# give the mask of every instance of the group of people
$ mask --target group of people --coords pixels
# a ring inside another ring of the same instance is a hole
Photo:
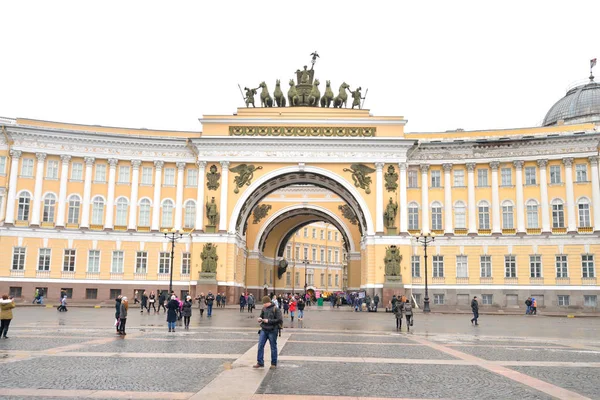
[[[530,297],[525,301],[526,309],[526,315],[537,315],[537,300],[534,298]]]
[[[395,315],[396,323],[396,329],[401,332],[403,316],[406,318],[407,331],[410,331],[410,326],[414,325],[413,324],[413,314],[412,305],[409,299],[404,296],[397,297],[394,295],[391,301],[392,307],[392,311]]]
[[[57,308],[58,311],[61,312],[66,312],[68,311],[67,306],[67,300],[68,296],[66,292],[67,291],[61,290],[59,302],[59,306]]]
[[[243,312],[247,307],[247,312],[252,313],[255,307],[255,300],[253,295],[246,292],[247,293],[242,293],[240,296],[239,302],[240,308],[240,312]]]
[[[360,297],[360,295],[356,293],[351,298],[351,303],[353,306],[355,312],[367,311],[372,312],[377,312],[379,306],[380,300],[379,296],[376,293],[372,298],[368,295],[363,296],[365,297]]]

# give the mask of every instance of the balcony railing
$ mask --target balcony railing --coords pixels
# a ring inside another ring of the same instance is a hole
[[[424,281],[422,277],[412,277],[412,283],[415,284],[422,284]]]
[[[54,228],[55,224],[52,222],[42,222],[41,225],[42,228]]]
[[[137,229],[138,232],[150,232],[150,227],[148,226],[138,226]]]
[[[559,285],[569,285],[570,283],[570,278],[566,277],[557,277],[556,280],[556,284]]]
[[[146,280],[147,278],[147,274],[145,273],[135,273],[134,275],[134,279],[137,280]]]
[[[565,234],[567,233],[567,229],[566,227],[562,227],[558,228],[553,227],[552,229],[552,233],[555,234]]]
[[[68,223],[67,225],[66,223],[66,228],[69,229],[79,229],[79,225],[78,224]]]
[[[530,277],[530,284],[535,285],[543,285],[544,283],[544,278],[542,277]]]
[[[593,227],[579,227],[578,230],[579,233],[593,233]]]
[[[491,235],[491,229],[479,229],[478,232],[479,235]]]
[[[37,270],[36,273],[36,278],[50,278],[50,271],[45,271]]]
[[[466,235],[468,234],[468,230],[465,228],[458,228],[454,229],[454,234],[457,235]]]
[[[515,235],[516,233],[516,229],[512,228],[503,228],[502,230],[502,234],[505,235]]]
[[[596,285],[597,281],[597,278],[593,277],[594,278],[582,278],[582,284],[585,285]]]
[[[97,224],[93,224],[91,225],[90,226],[90,230],[102,230],[104,229],[103,225]]]
[[[73,271],[62,271],[61,276],[62,279],[74,279],[75,277],[75,272]]]
[[[444,230],[442,229],[433,229],[432,232],[433,233],[436,235],[442,235],[444,234]]]
[[[518,278],[514,277],[505,277],[504,280],[504,284],[513,285],[519,284],[518,283]]]
[[[87,272],[86,275],[86,279],[98,279],[100,278],[100,274],[97,272]]]
[[[13,277],[24,277],[24,270],[15,270],[11,269],[10,272],[10,276]]]
[[[491,277],[481,277],[480,280],[480,284],[492,284],[493,282],[493,278]]]
[[[110,275],[110,279],[113,280],[123,280],[124,275],[121,271],[120,273],[111,272]]]
[[[457,277],[456,279],[456,283],[459,284],[469,284],[469,277]]]
[[[183,281],[189,281],[190,279],[190,275],[188,274],[181,274],[180,276],[180,280]]]
[[[170,278],[170,274],[168,273],[159,273],[157,277],[158,280],[169,280]]]
[[[445,282],[445,277],[433,277],[432,280],[432,284],[444,284]]]
[[[127,226],[125,225],[116,225],[115,227],[114,225],[114,230],[117,231],[127,231]]]
[[[541,234],[541,228],[527,228],[526,231],[528,235],[537,235]]]

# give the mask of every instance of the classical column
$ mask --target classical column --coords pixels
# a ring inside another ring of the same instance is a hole
[[[474,172],[476,168],[476,163],[468,163],[466,164],[468,175],[467,173],[468,189],[468,234],[478,234],[477,221],[475,193],[475,183]]]
[[[177,172],[176,192],[175,207],[175,221],[174,226],[175,230],[179,231],[182,227],[182,218],[183,200],[184,178],[184,171],[186,164],[185,162],[176,162]]]
[[[204,216],[204,206],[205,208],[204,199],[205,175],[205,170],[207,163],[206,161],[198,161],[197,164],[199,169],[198,173],[197,190],[196,213],[195,230],[203,230]]]
[[[61,155],[61,171],[59,191],[59,197],[58,201],[56,226],[65,226],[65,216],[66,204],[68,175],[69,167],[69,163],[71,159],[71,155]]]
[[[138,195],[139,177],[141,162],[141,160],[131,160],[132,168],[132,180],[131,184],[130,205],[129,209],[128,230],[136,230],[137,226],[137,211]]]
[[[227,231],[227,212],[228,214],[227,206],[228,184],[228,176],[230,161],[221,161],[220,163],[222,167],[221,176],[221,183],[220,206],[218,211],[220,220],[219,221],[219,231]]]
[[[46,153],[36,153],[37,161],[35,176],[34,192],[32,202],[33,207],[32,212],[31,225],[40,225],[40,220],[42,200],[42,190],[44,170],[44,164],[46,157]]]
[[[422,185],[422,201],[421,207],[422,213],[422,231],[424,234],[429,233],[429,211],[428,188],[428,173],[429,165],[420,165]]]
[[[564,158],[563,162],[565,166],[566,184],[566,194],[567,220],[567,232],[577,232],[577,224],[575,208],[575,203],[573,181],[573,172],[572,170],[573,158]]]
[[[375,162],[376,172],[376,232],[383,232],[384,230],[383,203],[383,169],[384,163],[380,162]]]
[[[164,161],[154,161],[155,171],[154,187],[153,204],[152,219],[151,226],[151,230],[156,231],[160,230],[160,212],[162,177],[162,169],[164,165]]]
[[[86,167],[84,185],[84,189],[82,207],[82,216],[80,226],[81,227],[89,228],[90,210],[90,205],[92,182],[92,171],[95,160],[95,157],[85,157],[84,159]]]
[[[114,197],[116,177],[116,168],[118,163],[118,159],[114,159],[110,158],[112,159],[108,159],[109,169],[108,190],[107,197],[105,218],[104,229],[113,229],[114,225]]]
[[[5,224],[14,224],[15,218],[15,208],[16,196],[17,184],[18,172],[19,160],[21,156],[22,152],[18,150],[10,150],[11,162],[11,167],[9,181],[9,188],[7,197],[7,201],[5,219]]]
[[[449,235],[454,235],[454,230],[452,222],[452,177],[449,175],[452,171],[452,164],[446,163],[447,164],[442,164],[442,168],[444,168],[444,234]]]
[[[492,161],[490,165],[492,172],[492,234],[502,234],[501,217],[500,209],[499,188],[499,182],[498,175],[499,161]]]
[[[591,166],[592,201],[593,215],[593,222],[594,232],[600,232],[600,188],[599,165],[599,156],[590,156],[589,159]]]
[[[407,163],[398,163],[400,175],[399,179],[400,181],[400,232],[403,233],[408,233],[408,220],[407,197]]]
[[[546,172],[547,160],[543,159],[537,162],[540,169],[540,188],[541,202],[542,224],[542,233],[547,233],[551,232],[550,218],[549,203],[547,181],[547,176]]]
[[[517,220],[517,233],[526,233],[525,221],[524,206],[525,208],[523,185],[523,171],[522,169],[524,162],[520,160],[512,161],[515,167],[516,185],[516,204],[515,204]]]

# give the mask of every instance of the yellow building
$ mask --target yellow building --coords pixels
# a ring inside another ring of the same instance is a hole
[[[600,256],[600,180],[598,170],[598,151],[600,143],[600,85],[592,82],[574,88],[550,110],[542,126],[501,130],[404,133],[405,120],[402,116],[380,117],[371,115],[368,110],[319,107],[239,108],[236,114],[203,116],[203,132],[183,132],[91,126],[24,119],[0,119],[2,130],[0,154],[0,290],[29,300],[36,288],[44,288],[51,299],[63,288],[76,299],[104,300],[139,289],[168,289],[171,270],[171,247],[163,232],[174,229],[185,233],[174,248],[173,290],[195,293],[202,264],[201,253],[207,243],[217,245],[217,287],[236,299],[242,291],[302,291],[305,283],[318,291],[361,290],[382,295],[387,284],[385,259],[388,248],[394,244],[401,254],[399,289],[423,303],[426,265],[431,308],[466,304],[476,294],[485,306],[520,307],[528,296],[537,296],[539,307],[597,308],[596,265]],[[436,234],[426,264],[422,247],[413,238],[420,232]],[[276,266],[283,257],[289,266],[278,279]],[[217,214],[206,208],[207,204],[216,204]],[[390,203],[398,208],[388,213]]]

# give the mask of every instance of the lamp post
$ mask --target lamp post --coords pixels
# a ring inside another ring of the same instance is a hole
[[[419,232],[421,233],[414,239],[419,243],[423,245],[424,249],[425,273],[425,292],[423,312],[426,313],[430,312],[429,300],[428,291],[428,275],[427,250],[427,246],[435,240],[435,235],[431,233],[424,234],[423,232]]]
[[[176,241],[182,238],[184,235],[173,228],[169,233],[165,232],[164,234],[166,239],[168,239],[171,243],[170,273],[169,292],[169,297],[172,292],[172,288],[174,260],[174,250]]]
[[[304,293],[304,299],[306,299],[307,291],[307,271],[307,267],[309,263],[308,259],[305,259],[301,262],[304,264],[305,272],[305,276]]]

